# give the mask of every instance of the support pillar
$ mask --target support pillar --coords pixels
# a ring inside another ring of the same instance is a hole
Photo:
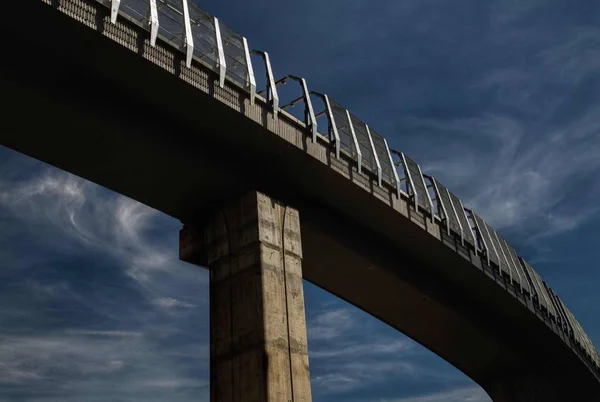
[[[202,229],[186,224],[180,234],[180,260],[207,267],[210,271],[210,386],[211,402],[311,402],[311,396],[301,262],[302,250],[298,211],[257,192],[250,192],[216,213]]]

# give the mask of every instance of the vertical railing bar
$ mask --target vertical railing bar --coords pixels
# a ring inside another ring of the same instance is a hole
[[[485,230],[488,235],[488,237],[490,240],[491,245],[495,255],[496,255],[498,262],[498,266],[500,270],[501,268],[500,261],[501,261],[500,257],[497,251],[490,232],[489,232],[487,223],[482,219],[483,225]],[[510,270],[509,273],[510,275]]]
[[[151,36],[150,43],[152,47],[156,47],[156,42],[159,29],[159,22],[157,4],[157,0],[150,0],[150,16],[149,21],[151,28]]]
[[[273,109],[273,115],[274,119],[278,119],[279,103],[279,98],[276,87],[275,83],[274,76],[271,65],[269,56],[267,52],[263,52],[263,56],[264,58],[267,71],[267,76],[269,84],[270,91],[270,95]]]
[[[111,0],[111,22],[112,24],[116,24],[119,11],[120,5],[121,0]]]
[[[417,210],[418,212],[418,194],[411,174],[407,164],[405,155],[401,151],[401,157],[403,166],[405,171],[405,175],[412,190],[413,196],[413,200],[416,212]]]
[[[491,252],[483,234],[482,228],[479,227],[479,224],[477,220],[473,211],[470,211],[472,217],[473,223],[474,223],[478,233],[473,233],[474,238],[476,239],[480,239],[483,244],[484,248],[485,248],[486,254],[487,265],[491,265],[490,262],[490,254]],[[460,201],[462,207],[462,201],[458,200]],[[478,235],[479,233],[479,237],[477,237]]]
[[[362,171],[362,151],[361,151],[353,125],[349,111],[346,108],[347,121],[348,119],[349,126],[355,147],[356,152],[357,154],[358,172],[361,173]]]
[[[183,10],[183,15],[185,27],[185,35],[186,57],[186,67],[191,68],[192,61],[194,49],[194,41],[192,36],[192,32],[191,23],[188,5],[188,0],[182,0]]]
[[[460,236],[461,234],[461,245],[465,246],[464,245],[464,229],[455,206],[450,193],[448,189],[446,187],[446,192],[450,201],[453,210],[458,223],[461,231]],[[464,210],[463,208],[463,212],[464,214]],[[468,220],[467,218],[467,222],[468,224]]]
[[[396,186],[398,198],[400,198],[401,190],[401,184],[392,156],[391,152],[386,139],[384,138],[383,138],[390,165],[396,182]]]
[[[443,201],[436,179],[434,177],[430,177],[434,190],[435,191],[438,203],[441,207],[442,211],[444,215],[444,218],[446,221],[447,232],[449,236],[450,234],[450,227],[449,222],[450,222],[448,213]],[[461,232],[461,236],[462,238],[462,234]],[[458,221],[458,216],[457,219]],[[460,226],[460,221],[459,224]]]
[[[253,53],[261,56],[265,64],[266,73],[267,89],[267,101],[270,101],[272,103],[273,111],[273,118],[276,119],[278,118],[279,104],[279,97],[277,91],[273,73],[268,53],[264,51],[254,49],[250,51],[251,55]]]
[[[511,252],[511,247],[506,240],[502,239],[501,240],[503,241],[508,253],[508,257],[512,263],[513,268],[518,278],[521,287],[524,288],[529,287],[528,283],[526,283],[523,279],[521,274],[519,268],[515,262]],[[500,237],[499,240],[500,242]]]
[[[509,262],[503,247],[502,246],[502,242],[501,244],[500,238],[495,230],[493,230],[494,235],[499,245],[500,249],[500,251],[507,266],[509,271],[509,277],[512,284],[513,278],[513,271],[514,269]]]
[[[305,101],[305,105],[308,111],[308,115],[312,132],[312,140],[314,144],[317,140],[317,124],[312,102],[310,98],[310,93],[308,89],[306,81],[304,78],[300,78],[301,83]]]
[[[428,202],[430,206],[430,210],[431,220],[432,224],[434,221],[434,212],[433,203],[430,196],[429,192],[427,190],[427,185],[426,185],[424,177],[419,164],[417,164],[417,166],[419,173],[427,199]]]
[[[221,34],[219,21],[217,17],[214,17],[215,34],[218,53],[219,61],[219,84],[222,89],[225,83],[226,69],[226,62]]]
[[[323,95],[324,97],[326,107],[333,133],[335,141],[335,148],[336,158],[339,159],[340,157],[340,140],[339,133],[337,129],[337,125],[335,120],[329,99],[327,95]]]
[[[250,93],[250,104],[254,104],[255,100],[256,92],[256,82],[251,58],[247,40],[244,36],[243,39],[243,44],[247,67],[247,76],[249,83],[250,89],[249,87]]]
[[[372,152],[374,156],[375,164],[376,162],[378,180],[378,184],[381,188],[382,184],[382,169],[372,137],[369,127],[366,123],[365,125],[370,144]]]

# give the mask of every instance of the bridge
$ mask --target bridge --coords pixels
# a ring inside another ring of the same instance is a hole
[[[250,48],[250,42],[187,0],[20,0],[3,3],[3,55],[1,86],[4,99],[0,144],[112,189],[182,221],[180,259],[210,269],[211,351],[211,400],[220,402],[311,401],[302,284],[302,277],[383,321],[435,352],[482,386],[494,401],[600,401],[600,356],[568,307],[509,243],[437,179],[422,172],[418,164],[402,152],[389,148],[385,138],[329,96],[312,90],[304,79],[290,74],[277,80],[267,52]]]

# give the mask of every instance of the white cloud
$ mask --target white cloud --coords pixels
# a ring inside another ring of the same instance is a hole
[[[208,398],[206,374],[208,362],[207,329],[202,317],[207,301],[207,276],[204,270],[178,261],[177,231],[180,226],[156,211],[130,199],[114,194],[72,175],[54,169],[40,168],[40,162],[27,161],[21,169],[37,172],[23,177],[11,175],[17,168],[4,165],[0,181],[0,205],[6,224],[0,238],[0,242],[11,246],[2,249],[2,276],[20,280],[3,293],[0,321],[4,328],[0,336],[0,382],[0,398],[48,402],[73,400],[134,402],[142,399],[146,401],[202,401]],[[65,269],[65,276],[36,274],[40,269],[60,267],[66,261],[78,261]],[[90,267],[90,277],[81,272],[96,259],[103,259],[104,267]],[[36,248],[19,241],[24,235]],[[25,250],[13,248],[16,243]]]
[[[323,310],[317,315],[308,321],[308,335],[311,340],[329,340],[337,337],[347,332],[354,326],[354,322],[351,310],[347,308],[334,308],[336,309]]]
[[[152,304],[165,308],[164,302],[158,303],[151,300],[163,298],[181,306],[191,306],[189,302],[179,299],[175,293],[166,296],[164,292],[173,292],[162,278],[166,275],[203,286],[207,283],[207,275],[200,269],[178,261],[178,245],[173,242],[163,244],[152,240],[147,234],[159,221],[167,218],[155,210],[121,195],[109,193],[98,186],[70,174],[52,169],[43,169],[40,174],[21,181],[0,178],[0,205],[10,210],[13,214],[33,229],[33,235],[44,238],[44,244],[54,252],[61,251],[67,255],[85,255],[91,252],[111,256],[124,266],[125,273],[147,293]],[[165,229],[176,233],[178,229],[176,225]]]
[[[412,341],[408,339],[401,339],[395,340],[385,339],[383,340],[377,340],[366,343],[354,343],[348,344],[344,342],[340,342],[336,347],[318,350],[311,353],[310,357],[314,359],[328,359],[345,357],[343,358],[351,357],[355,359],[362,358],[366,356],[374,356],[378,355],[387,356],[406,356],[415,349],[416,344]],[[334,339],[333,337],[326,339]]]
[[[413,119],[411,123],[425,130],[436,130],[451,134],[460,151],[436,155],[434,159],[422,165],[424,171],[435,176],[461,197],[465,206],[472,208],[496,229],[527,227],[528,233],[541,237],[556,235],[576,228],[599,210],[596,202],[590,202],[591,194],[600,193],[600,182],[594,179],[592,187],[586,187],[576,194],[572,192],[574,182],[579,178],[591,175],[600,167],[600,114],[600,108],[592,108],[564,127],[556,128],[535,139],[525,135],[526,130],[516,118],[488,115],[478,118],[449,121],[420,121]],[[586,202],[580,203],[577,208],[557,209],[561,204],[583,195]]]

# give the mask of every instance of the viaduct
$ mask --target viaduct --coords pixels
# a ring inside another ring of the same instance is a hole
[[[530,265],[479,216],[405,154],[389,148],[385,139],[330,97],[313,91],[300,76],[275,77],[267,52],[252,49],[242,37],[187,0],[12,0],[3,3],[1,85],[2,97],[0,144],[112,189],[182,221],[180,259],[210,269],[211,356],[210,360],[211,402],[307,402],[311,400],[302,282],[303,278],[362,309],[424,345],[481,385],[495,402],[552,401],[600,401],[600,356],[573,315]],[[283,103],[282,90],[297,90],[297,96]]]

